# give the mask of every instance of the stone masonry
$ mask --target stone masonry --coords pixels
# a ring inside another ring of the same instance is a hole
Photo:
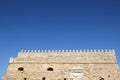
[[[4,80],[120,80],[120,70],[116,60],[115,51],[113,50],[30,50],[22,50],[22,51],[18,53],[18,57],[16,58],[10,58],[8,68],[5,75]]]

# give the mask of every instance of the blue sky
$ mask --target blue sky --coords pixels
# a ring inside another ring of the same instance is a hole
[[[0,77],[2,77],[7,69],[8,63],[10,57],[17,57],[18,50],[19,51],[23,49],[29,50],[28,49],[32,50],[37,49],[35,50],[44,49],[65,49],[63,50],[70,49],[115,49],[116,51],[117,60],[120,66],[120,12],[120,1],[118,0],[0,0]]]

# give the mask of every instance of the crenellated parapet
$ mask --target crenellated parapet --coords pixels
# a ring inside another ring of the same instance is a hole
[[[30,62],[43,63],[116,63],[115,50],[110,50],[110,49],[108,50],[23,50],[18,53],[18,57],[16,58],[10,58],[10,63],[21,62],[27,62],[32,63]]]
[[[88,50],[83,49],[85,50],[21,50],[20,53],[51,53],[55,52],[53,53],[64,52],[113,52],[114,54],[115,50],[114,49],[110,50],[112,49],[104,49],[106,50],[101,49],[95,50],[97,49],[92,50],[91,48],[91,50],[87,49]]]
[[[42,55],[46,56],[44,55],[48,56],[51,55],[56,56],[60,55],[64,57],[64,56],[68,56],[73,55],[78,56],[82,55],[81,56],[85,55],[86,56],[101,56],[99,55],[106,56],[115,55],[115,50],[113,49],[112,51],[111,49],[107,50],[98,50],[100,49],[96,50],[95,49],[93,50],[21,50],[18,55],[18,58],[22,58],[30,56],[28,57],[36,57],[34,58],[38,57],[42,57]]]

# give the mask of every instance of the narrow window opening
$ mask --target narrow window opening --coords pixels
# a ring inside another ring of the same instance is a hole
[[[104,78],[99,79],[102,80],[104,80]]]
[[[45,80],[47,78],[43,77],[42,80]]]
[[[27,78],[24,78],[24,80],[27,80]]]
[[[46,70],[49,71],[53,71],[53,68],[50,67]]]
[[[18,70],[19,71],[24,71],[24,68],[23,67],[19,67]]]
[[[104,80],[104,78],[103,77],[99,77],[99,80]]]
[[[67,80],[65,77],[64,80]]]

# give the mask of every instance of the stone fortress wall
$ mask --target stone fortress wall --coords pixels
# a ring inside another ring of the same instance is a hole
[[[116,59],[115,51],[113,50],[30,50],[22,50],[22,51],[18,53],[18,57],[16,58],[10,58],[9,63],[9,65],[5,76],[5,80],[102,80],[102,78],[105,80],[119,80],[120,74],[118,73],[120,73],[118,65]],[[18,69],[22,67],[23,69],[23,71],[19,71]],[[50,68],[52,71],[47,70]]]

